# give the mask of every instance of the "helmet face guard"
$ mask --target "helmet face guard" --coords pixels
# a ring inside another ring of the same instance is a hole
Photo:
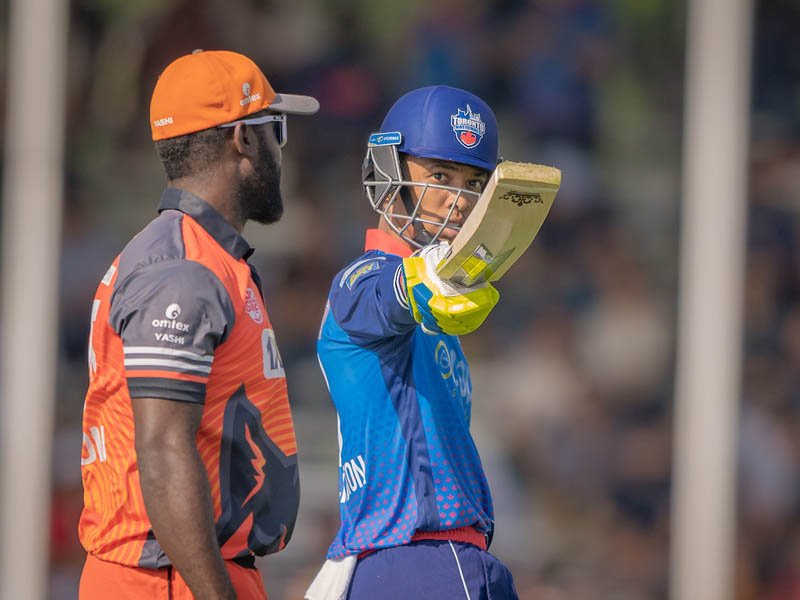
[[[438,240],[445,228],[461,229],[449,222],[458,200],[464,196],[473,205],[481,195],[476,192],[450,186],[409,181],[404,178],[401,163],[401,154],[466,164],[492,173],[497,163],[498,136],[496,120],[492,111],[484,101],[469,92],[446,86],[432,86],[412,91],[400,98],[392,107],[383,121],[381,132],[370,136],[363,166],[362,181],[371,206],[397,235],[412,246],[418,248]],[[421,216],[421,203],[430,188],[450,191],[457,196],[444,219]],[[419,188],[416,203],[413,199],[411,187]],[[395,209],[395,204],[399,199],[405,211]]]
[[[374,146],[370,144],[364,161],[365,167],[365,176],[362,183],[371,206],[397,235],[414,247],[419,248],[437,241],[446,227],[460,232],[460,227],[449,223],[451,217],[461,197],[466,197],[473,206],[480,196],[477,192],[451,186],[414,182],[403,178],[400,157],[396,145],[388,145]],[[455,193],[456,197],[444,218],[434,219],[420,215],[422,203],[426,193],[430,188],[446,190]],[[420,188],[416,202],[412,201],[411,187]],[[399,199],[406,211],[395,211],[394,206]],[[436,228],[433,233],[424,225],[430,225]],[[414,224],[420,224],[419,228],[415,229]]]

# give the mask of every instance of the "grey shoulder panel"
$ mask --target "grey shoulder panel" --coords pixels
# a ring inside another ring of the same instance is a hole
[[[214,349],[227,338],[235,322],[235,309],[226,287],[216,274],[203,264],[194,261],[175,259],[142,265],[116,286],[109,315],[109,323],[116,332],[121,335],[125,344],[151,346],[156,342],[164,343],[173,348],[191,351],[203,355],[213,354]]]
[[[169,260],[184,259],[186,254],[182,233],[182,224],[183,214],[177,211],[163,211],[159,216],[148,224],[144,229],[131,239],[121,253],[118,268],[117,287],[133,272],[145,265]]]

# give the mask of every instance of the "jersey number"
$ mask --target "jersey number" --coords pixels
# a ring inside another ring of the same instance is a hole
[[[262,334],[263,374],[265,378],[269,379],[285,376],[283,365],[278,349],[276,339],[272,329],[263,329]]]

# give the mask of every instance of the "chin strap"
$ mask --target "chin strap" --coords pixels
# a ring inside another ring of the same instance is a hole
[[[434,238],[428,231],[423,228],[422,231],[413,238],[414,241],[422,246],[426,246],[432,242]]]

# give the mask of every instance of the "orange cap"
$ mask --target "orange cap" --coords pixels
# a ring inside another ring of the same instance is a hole
[[[318,100],[309,96],[276,94],[265,76],[252,60],[241,54],[228,51],[196,51],[191,54],[180,57],[168,65],[159,77],[152,95],[150,109],[150,122],[153,141],[161,140],[199,131],[237,120],[267,108],[280,112],[296,114],[315,114],[319,108]]]

